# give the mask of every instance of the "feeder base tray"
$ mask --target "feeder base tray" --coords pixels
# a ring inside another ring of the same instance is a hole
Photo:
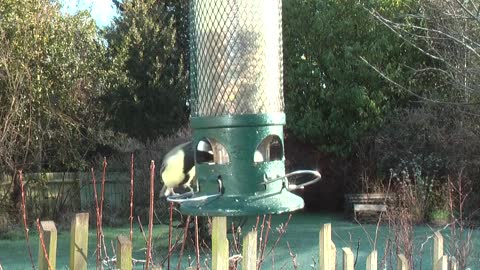
[[[304,202],[302,198],[284,189],[281,192],[258,196],[222,196],[208,201],[186,201],[180,204],[180,211],[185,214],[200,216],[245,216],[252,215],[275,214],[290,212],[304,208]]]

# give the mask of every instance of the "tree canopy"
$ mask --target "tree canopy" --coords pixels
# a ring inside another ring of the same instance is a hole
[[[113,26],[106,31],[105,36],[108,46],[107,56],[110,66],[108,80],[108,91],[105,96],[105,107],[109,115],[109,123],[112,128],[141,140],[154,139],[161,135],[166,135],[185,125],[188,120],[188,106],[187,54],[188,50],[186,42],[187,31],[185,13],[186,1],[176,1],[134,0],[128,0],[116,4],[121,7],[119,17],[114,20]]]
[[[415,83],[412,67],[422,67],[425,57],[369,14],[368,9],[373,7],[399,20],[403,20],[403,15],[415,9],[415,1],[385,1],[375,0],[361,1],[313,0],[302,1],[286,0],[284,4],[283,13],[285,80],[285,92],[287,119],[287,127],[295,134],[315,144],[323,151],[344,155],[350,154],[353,145],[368,131],[378,126],[391,109],[406,103],[412,96],[403,92],[383,78],[370,65],[380,67],[392,78],[403,84]]]

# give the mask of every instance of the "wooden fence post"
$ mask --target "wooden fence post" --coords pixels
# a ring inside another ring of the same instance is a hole
[[[70,270],[87,270],[88,239],[88,229],[89,213],[77,213],[71,223],[71,229],[70,252]]]
[[[257,259],[257,231],[254,230],[249,232],[245,235],[243,239],[242,260],[242,269],[245,270],[254,270],[256,269]]]
[[[227,230],[226,223],[226,217],[213,217],[212,220],[212,270],[228,270],[229,266],[229,258],[228,241],[226,235]]]
[[[330,268],[331,270],[335,270],[336,268],[336,247],[332,240],[331,242],[331,247],[330,245],[331,249],[330,251],[332,258],[331,256],[331,261]]]
[[[442,257],[439,262],[439,270],[448,270],[448,257],[449,256],[446,255],[442,256]]]
[[[331,239],[331,225],[330,223],[324,224],[319,234],[319,270],[330,270],[335,269],[335,264],[336,258],[335,249],[333,243]]]
[[[48,263],[45,257],[44,251],[40,239],[39,240],[38,266],[39,270],[49,270],[49,263],[52,270],[56,270],[56,260],[57,238],[57,230],[54,221],[40,221],[40,228],[43,234],[44,243],[48,258]]]
[[[397,270],[409,270],[409,266],[408,261],[404,254],[399,254],[397,257]]]
[[[354,270],[354,257],[353,253],[350,248],[346,247],[344,248],[342,248],[343,254],[343,270]]]
[[[458,270],[459,266],[458,268],[458,262],[454,256],[451,256],[449,259],[449,270]]]
[[[368,255],[367,259],[366,270],[377,270],[377,263],[378,265],[377,258],[377,252],[378,251],[374,250]]]
[[[116,250],[117,258],[117,268],[121,270],[132,270],[133,265],[132,264],[132,243],[129,238],[122,235],[121,235],[117,237],[117,252]]]
[[[441,262],[443,255],[443,237],[440,232],[439,233],[438,231],[434,233],[434,242],[433,253],[432,262],[433,270],[441,270],[442,268],[442,260]]]

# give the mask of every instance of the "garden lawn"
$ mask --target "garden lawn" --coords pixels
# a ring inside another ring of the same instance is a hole
[[[270,249],[278,238],[279,234],[277,228],[288,219],[288,215],[277,215],[272,217],[272,224],[270,233],[268,237],[269,243],[263,254],[269,254],[265,258],[262,269],[293,269],[293,261],[289,253],[287,242],[290,246],[298,264],[298,269],[311,269],[314,264],[318,263],[318,250],[319,230],[324,223],[332,223],[332,237],[337,249],[337,266],[341,266],[342,258],[341,247],[351,247],[354,254],[358,255],[355,269],[364,270],[367,256],[373,248],[377,248],[379,262],[384,260],[386,239],[388,229],[384,224],[379,227],[377,240],[375,242],[376,224],[361,225],[345,220],[342,215],[296,212],[293,216],[284,235],[274,250]],[[0,240],[0,262],[5,270],[15,270],[32,269],[24,238],[12,240]],[[416,244],[415,260],[416,264],[415,269],[431,269],[431,258],[433,243],[432,234],[437,229],[422,225],[415,227],[414,240]],[[165,258],[167,251],[168,226],[156,224],[154,228],[154,261],[158,262]],[[68,269],[69,229],[58,233],[57,269]],[[121,234],[129,236],[129,227],[104,228],[105,238],[109,255],[113,256],[111,240],[116,247],[115,237]],[[133,258],[138,259],[145,259],[145,241],[137,225],[134,229]],[[475,242],[471,259],[470,269],[479,269],[480,247],[480,232],[476,229],[472,238]],[[95,269],[95,254],[96,236],[95,227],[90,227],[89,238],[89,269]],[[38,236],[32,232],[31,241],[32,251],[35,263],[37,262],[38,250]],[[250,217],[243,229],[244,233],[256,224],[256,217]],[[189,248],[182,260],[183,270],[186,265],[188,256],[195,258],[193,251]],[[202,249],[201,256],[202,266],[207,258],[210,264],[209,249]],[[393,260],[387,259],[386,268],[382,265],[378,269],[390,269],[397,263]],[[172,256],[172,269],[176,269],[176,263],[179,253],[177,248]],[[448,244],[448,229],[443,231],[446,253]],[[396,246],[394,242],[390,250],[395,253]],[[179,228],[174,234],[183,234]],[[235,243],[229,234],[231,246]],[[232,247],[229,255],[235,254]],[[138,265],[135,269],[142,269],[142,265]],[[258,219],[261,225],[263,216]],[[424,243],[422,251],[419,250]]]

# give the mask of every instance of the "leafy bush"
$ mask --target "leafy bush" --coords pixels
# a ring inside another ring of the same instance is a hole
[[[387,176],[390,169],[397,171],[405,170],[410,174],[409,178],[422,192],[419,196],[427,202],[430,209],[439,208],[446,209],[446,191],[448,177],[457,175],[461,172],[464,178],[472,179],[478,184],[480,159],[477,154],[480,150],[479,130],[475,121],[475,117],[469,117],[463,113],[463,110],[439,105],[424,105],[416,108],[397,110],[389,117],[383,129],[375,135],[374,148],[374,157],[378,165],[377,174]]]
[[[379,67],[390,77],[402,84],[415,84],[414,77],[411,67],[423,66],[425,57],[413,48],[407,45],[398,37],[370,15],[367,9],[375,8],[399,21],[406,19],[401,16],[416,8],[415,1],[378,1],[374,0],[360,1],[312,0],[304,1],[284,0],[283,19],[284,39],[285,91],[287,126],[295,135],[315,144],[323,151],[344,155],[350,155],[354,144],[364,135],[382,122],[387,112],[394,108],[404,106],[410,97],[385,80],[369,64]]]

